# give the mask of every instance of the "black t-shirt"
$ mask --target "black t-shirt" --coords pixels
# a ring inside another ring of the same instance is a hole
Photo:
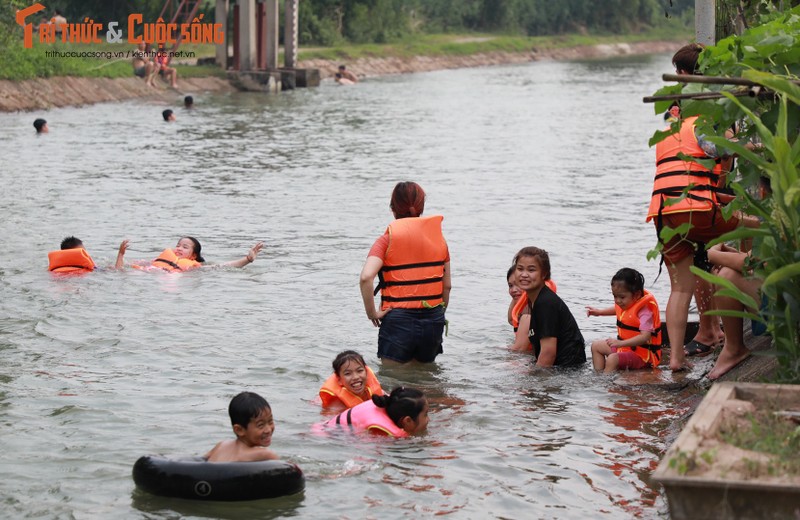
[[[586,362],[585,344],[584,339],[571,312],[562,299],[545,286],[541,290],[532,307],[528,304],[531,315],[529,338],[534,350],[534,355],[538,358],[541,351],[541,338],[555,337],[557,341],[557,351],[554,366],[573,366],[582,364]]]

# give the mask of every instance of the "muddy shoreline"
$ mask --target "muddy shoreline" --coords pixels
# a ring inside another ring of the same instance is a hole
[[[156,89],[145,85],[143,80],[133,77],[127,78],[94,78],[58,77],[19,81],[0,80],[0,111],[4,112],[45,110],[56,107],[79,106],[101,102],[113,102],[136,98],[146,98],[167,101],[174,103],[184,94],[207,92],[232,92],[236,90],[227,80],[220,77],[180,78],[178,90],[171,89],[164,83],[160,83]],[[673,52],[681,46],[682,42],[664,41],[610,44],[530,51],[521,53],[499,52],[482,53],[465,56],[419,56],[404,58],[362,58],[347,61],[347,68],[362,78],[438,70],[520,63],[543,60],[597,59],[629,55]],[[328,60],[305,60],[298,63],[299,68],[318,68],[323,78],[332,77],[341,61]]]

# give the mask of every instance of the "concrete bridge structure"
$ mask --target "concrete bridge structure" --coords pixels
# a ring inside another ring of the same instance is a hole
[[[278,62],[279,54],[279,7],[278,0],[216,0],[215,17],[217,21],[224,20],[227,27],[229,8],[233,10],[233,23],[225,33],[230,35],[225,43],[218,44],[216,48],[216,64],[229,71],[229,78],[239,89],[272,92],[300,87],[319,86],[320,76],[318,69],[300,69],[296,68],[298,47],[298,16],[299,0],[284,0],[284,62],[282,68]],[[233,48],[233,57],[228,56],[229,43]]]

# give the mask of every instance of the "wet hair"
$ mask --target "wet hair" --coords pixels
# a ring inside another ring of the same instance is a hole
[[[338,66],[338,70],[342,71],[346,69],[346,66],[342,64]]]
[[[401,386],[393,389],[389,395],[385,395],[379,396],[373,395],[372,400],[375,405],[381,408],[385,408],[390,419],[399,427],[401,427],[400,421],[407,416],[416,421],[419,415],[424,409],[426,402],[425,395],[419,390]]]
[[[513,262],[513,267],[515,268],[520,258],[525,257],[531,257],[536,258],[542,271],[546,274],[543,278],[546,281],[550,279],[551,275],[551,270],[548,252],[535,246],[529,246],[521,249],[515,256]]]
[[[703,45],[696,43],[692,43],[682,47],[673,55],[672,62],[678,72],[682,71],[689,74],[698,74],[697,65],[699,56],[704,49]]]
[[[170,116],[174,113],[173,112],[171,109],[166,109],[162,112],[162,116],[164,120],[165,121],[169,121]]]
[[[187,95],[184,99],[184,106],[187,107],[191,107],[193,104],[193,98],[191,95]]]
[[[240,393],[233,398],[229,405],[228,410],[232,425],[239,425],[246,429],[251,420],[261,414],[264,409],[272,410],[269,404],[263,397],[255,393],[246,391]]]
[[[345,350],[347,351],[340,352],[332,362],[332,367],[335,374],[339,376],[339,371],[346,363],[350,361],[354,361],[360,365],[366,368],[366,364],[363,356],[356,352],[352,350]]]
[[[198,240],[191,236],[184,236],[180,239],[185,238],[189,240],[193,243],[193,251],[195,255],[195,259],[197,262],[204,263],[205,261],[201,254],[202,247]]]
[[[46,119],[38,118],[33,122],[33,125],[38,133],[41,133],[43,128],[47,123]]]
[[[80,248],[84,246],[81,240],[73,236],[68,236],[61,241],[60,248],[63,250],[69,249]]]
[[[421,216],[424,210],[425,198],[425,192],[417,183],[411,182],[399,182],[393,190],[390,203],[390,207],[397,219],[411,217],[417,217]]]
[[[643,275],[639,272],[631,268],[622,268],[612,277],[611,284],[620,283],[624,285],[625,289],[635,296],[638,293],[643,295],[645,280]]]

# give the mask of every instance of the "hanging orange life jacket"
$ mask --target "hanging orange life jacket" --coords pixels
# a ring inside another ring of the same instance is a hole
[[[648,306],[653,315],[653,325],[654,331],[647,345],[628,347],[620,347],[617,351],[632,351],[646,363],[653,367],[659,366],[662,355],[662,340],[660,314],[657,302],[652,294],[645,290],[644,296],[635,302],[627,309],[623,310],[615,304],[617,320],[618,340],[624,340],[632,338],[641,333],[638,312],[643,306]]]
[[[388,226],[389,243],[385,256],[383,266],[379,272],[379,284],[374,293],[381,292],[381,309],[434,307],[443,303],[443,283],[444,265],[449,251],[441,229],[442,215],[435,215],[427,217],[413,217],[397,219]]]
[[[394,437],[407,437],[408,433],[403,429],[396,425],[387,414],[386,410],[375,405],[372,400],[368,400],[349,409],[341,413],[326,423],[326,427],[348,428],[356,432],[367,431],[371,433],[376,433],[388,435]]]
[[[680,159],[679,154],[699,159],[709,159],[698,143],[694,131],[697,116],[683,119],[679,131],[656,144],[656,171],[652,195],[646,221],[664,214],[693,211],[710,211],[717,206],[716,187],[722,167],[719,163],[714,167],[714,171],[699,163]],[[664,203],[670,199],[679,199],[684,198],[670,205]],[[684,192],[688,188],[684,196]]]
[[[96,266],[89,254],[84,248],[75,248],[48,252],[49,266],[49,271],[61,273],[72,273],[93,271]]]
[[[360,397],[354,394],[340,383],[337,374],[332,374],[324,383],[319,391],[319,395],[322,401],[323,406],[327,407],[339,401],[349,408],[364,402]],[[374,373],[369,367],[365,367],[367,372],[366,387],[370,396],[375,395],[385,395]]]
[[[180,271],[185,271],[200,267],[203,265],[198,261],[178,257],[172,249],[165,249],[152,263],[152,267],[157,267],[171,272]]]
[[[528,298],[527,293],[523,291],[521,296],[520,296],[512,309],[512,326],[516,329],[519,325],[519,319],[528,304]],[[557,284],[551,279],[545,281],[545,285],[552,291],[555,293],[557,292]]]

